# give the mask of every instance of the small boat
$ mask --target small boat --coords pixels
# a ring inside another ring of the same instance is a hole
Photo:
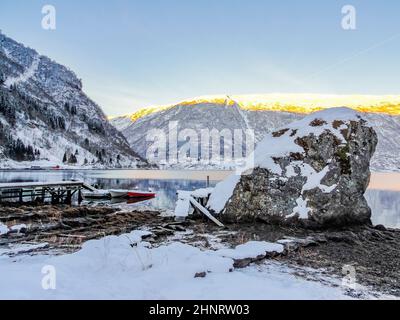
[[[151,197],[146,197],[132,198],[128,198],[126,201],[127,204],[131,204],[138,203],[153,199],[156,197],[153,196]]]
[[[112,198],[120,198],[127,197],[128,195],[129,190],[113,189],[108,191],[110,192]]]
[[[129,191],[127,195],[129,199],[130,198],[151,198],[156,196],[156,193],[152,192],[138,191]]]
[[[133,190],[113,189],[111,190],[109,190],[109,192],[112,198],[136,198],[151,197],[155,197],[156,195],[157,194],[152,191],[146,192],[147,191]]]
[[[86,191],[82,192],[83,197],[86,199],[109,199],[111,196],[110,192],[107,190],[96,190],[94,191]]]

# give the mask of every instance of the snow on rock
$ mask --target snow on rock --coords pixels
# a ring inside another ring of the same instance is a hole
[[[237,246],[233,249],[221,249],[216,251],[215,254],[219,256],[231,258],[236,260],[239,259],[249,259],[247,258],[254,259],[267,254],[265,253],[282,253],[284,250],[284,246],[281,244],[266,242],[251,241]]]
[[[208,202],[207,207],[217,213],[222,212],[226,204],[233,194],[233,192],[237,184],[240,180],[240,175],[234,174],[229,177],[221,182],[218,183],[211,194]]]
[[[210,250],[203,251],[192,246],[176,242],[151,249],[147,243],[140,240],[149,233],[141,231],[134,231],[129,234],[118,236],[111,236],[85,243],[81,250],[73,254],[51,257],[38,255],[12,258],[0,255],[0,281],[2,288],[0,292],[0,299],[207,299],[342,299],[347,298],[340,288],[335,288],[325,284],[308,281],[289,274],[287,267],[282,267],[285,272],[272,265],[262,269],[255,266],[233,271],[233,258],[222,257]],[[255,255],[262,251],[271,249],[270,245],[265,243],[251,243],[238,246],[232,256]],[[56,271],[55,290],[44,290],[42,284],[44,267],[50,267]],[[194,277],[200,273],[206,273],[206,278]]]
[[[313,225],[339,225],[351,223],[368,223],[372,214],[364,197],[370,175],[369,164],[377,143],[376,133],[366,121],[356,112],[347,108],[333,108],[317,112],[267,135],[258,145],[254,152],[247,160],[247,164],[241,172],[233,175],[217,185],[210,197],[208,207],[216,213],[222,213],[222,218],[228,221],[237,221],[262,219],[268,222],[286,222],[290,218],[297,220],[302,219],[302,223]]]
[[[191,192],[191,196],[196,199],[197,198],[206,198],[213,192],[214,188],[199,188],[201,189],[197,189]]]
[[[9,228],[5,225],[1,223],[0,224],[0,235],[3,235],[8,233],[9,232]]]
[[[177,200],[175,210],[175,214],[173,214],[177,217],[186,217],[192,213],[194,211],[190,203],[190,199],[192,198],[197,200],[200,199],[207,199],[214,189],[212,188],[202,188],[192,191],[177,190]]]
[[[20,230],[27,229],[27,225],[25,224],[18,224],[20,225],[15,225],[10,228],[10,230],[14,232],[19,233],[22,231]]]
[[[178,191],[177,193],[178,197],[175,208],[174,215],[177,217],[187,217],[188,215],[192,213],[190,202],[191,192],[189,191]]]
[[[297,206],[293,208],[293,210],[291,214],[286,217],[287,218],[291,218],[297,215],[300,219],[306,219],[308,218],[308,214],[310,211],[310,210],[307,206],[307,200],[304,200],[302,196],[300,196],[296,201]]]
[[[333,108],[317,112],[307,116],[300,120],[292,123],[287,126],[268,135],[258,144],[253,156],[249,157],[251,167],[258,167],[267,169],[275,173],[282,174],[283,169],[276,162],[273,158],[289,156],[292,153],[304,153],[304,149],[295,141],[299,138],[311,135],[318,137],[327,131],[331,132],[341,143],[345,143],[346,140],[342,134],[341,130],[345,129],[345,124],[340,122],[359,121],[361,116],[353,110],[346,108]],[[338,126],[332,124],[337,120]],[[315,120],[315,124],[311,123]]]

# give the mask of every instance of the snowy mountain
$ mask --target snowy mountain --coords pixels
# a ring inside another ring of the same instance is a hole
[[[146,142],[146,136],[150,130],[156,128],[168,133],[168,126],[171,121],[178,121],[178,131],[188,128],[193,129],[200,134],[200,130],[206,128],[210,130],[214,128],[220,131],[227,128],[231,130],[238,129],[253,129],[255,133],[255,142],[260,141],[267,133],[304,117],[306,113],[323,109],[332,106],[340,106],[339,103],[348,104],[352,108],[364,113],[364,117],[369,121],[378,133],[379,141],[377,151],[372,160],[372,168],[376,171],[400,171],[400,142],[398,138],[400,134],[400,99],[396,96],[379,97],[369,96],[311,96],[307,102],[306,94],[299,99],[293,96],[273,95],[251,100],[238,96],[197,98],[174,105],[140,110],[132,115],[112,119],[111,123],[124,134],[130,144],[134,146],[139,154],[145,158],[146,151],[152,142]],[[174,165],[174,167],[198,168],[215,166],[198,162],[196,158],[183,164]],[[224,163],[218,167],[224,168]],[[232,165],[228,163],[228,167]]]
[[[29,48],[11,39],[0,33],[0,168],[36,165],[83,165],[99,167],[134,167],[147,165],[146,161],[133,151],[122,134],[111,125],[98,105],[88,98],[82,90],[82,83],[72,71]]]

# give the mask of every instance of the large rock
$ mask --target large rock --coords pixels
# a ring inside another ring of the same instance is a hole
[[[258,144],[253,157],[249,157],[250,165],[240,174],[235,175],[220,183],[214,190],[207,205],[214,213],[221,213],[221,219],[228,221],[250,221],[261,220],[271,223],[301,223],[311,227],[336,227],[345,225],[370,223],[371,211],[364,196],[370,180],[369,165],[377,144],[377,134],[359,114],[347,108],[333,108],[310,115],[305,118],[267,136]]]

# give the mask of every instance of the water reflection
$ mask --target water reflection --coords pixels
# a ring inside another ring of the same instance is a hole
[[[366,197],[368,202],[373,212],[372,220],[374,224],[381,224],[387,226],[387,227],[400,228],[400,192],[393,191],[379,190],[367,190]]]
[[[129,204],[133,206],[140,204],[150,205],[162,209],[174,209],[176,200],[176,190],[191,190],[206,187],[207,175],[210,180],[210,186],[214,186],[219,181],[223,179],[231,173],[224,171],[162,171],[130,170],[83,170],[81,171],[0,171],[0,183],[8,182],[53,181],[71,180],[72,179],[83,180],[92,185],[97,185],[102,189],[135,189],[146,190],[151,189],[157,193],[157,197],[137,203]],[[373,212],[373,220],[374,224],[382,224],[386,226],[400,228],[400,174],[373,174],[371,181],[371,188],[367,192],[366,197]]]
[[[145,179],[143,175],[147,172],[150,177],[154,177],[158,171],[140,171],[127,170],[91,171],[0,171],[0,183],[11,182],[37,182],[44,181],[51,182],[76,179],[77,180],[82,180],[91,185],[95,185],[100,189],[137,189],[145,191],[150,189],[158,195],[154,198],[137,202],[130,201],[129,204],[151,205],[156,208],[173,210],[175,206],[177,190],[192,190],[206,187],[208,175],[212,179],[220,177],[220,173],[216,172],[208,172],[179,173],[175,172],[159,171],[161,178],[157,179],[149,178]],[[210,186],[214,186],[217,182],[216,180],[210,180]],[[105,201],[98,201],[95,203],[100,203]],[[122,202],[127,202],[123,199]],[[89,201],[93,203],[96,201]],[[229,174],[225,172],[225,175]]]

